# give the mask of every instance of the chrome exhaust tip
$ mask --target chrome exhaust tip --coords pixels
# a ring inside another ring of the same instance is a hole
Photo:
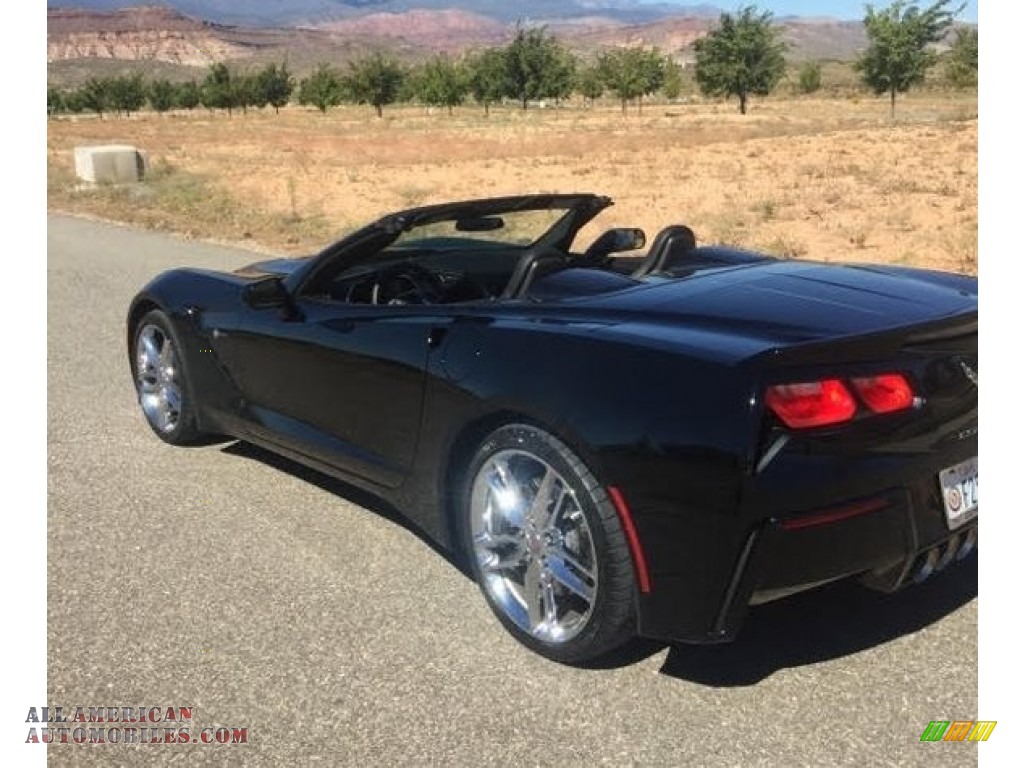
[[[935,567],[937,571],[941,571],[951,563],[957,555],[961,547],[960,536],[958,533],[948,541]]]
[[[936,569],[937,563],[940,557],[940,553],[937,547],[929,550],[923,563],[915,574],[913,578],[914,583],[920,584],[932,575]]]
[[[963,559],[966,557],[973,551],[977,544],[978,540],[978,530],[976,526],[970,530],[966,535],[963,542],[956,554],[956,558],[958,561]]]

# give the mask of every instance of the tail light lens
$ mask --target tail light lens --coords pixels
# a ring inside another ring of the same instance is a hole
[[[896,373],[850,379],[851,383],[859,396],[872,411],[880,414],[891,413],[907,409],[913,406],[915,397],[913,389],[904,375]]]
[[[771,386],[767,389],[766,402],[769,408],[788,426],[796,429],[818,427],[839,424],[851,420],[856,413],[857,404],[849,390],[839,379],[828,379],[819,381]]]
[[[915,394],[911,383],[902,373],[887,373],[871,376],[850,378],[849,387],[841,379],[833,379],[769,386],[766,395],[766,405],[789,428],[800,429],[836,425],[852,420],[859,408],[851,388],[870,411],[876,414],[887,414],[905,410],[914,406]]]

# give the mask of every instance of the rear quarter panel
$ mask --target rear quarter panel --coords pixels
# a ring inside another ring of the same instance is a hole
[[[458,514],[464,478],[459,472],[485,434],[503,422],[517,419],[535,422],[562,438],[588,465],[604,486],[617,486],[628,500],[645,553],[654,587],[652,596],[640,595],[641,602],[656,599],[670,603],[670,614],[695,616],[695,626],[710,626],[750,522],[741,517],[738,501],[750,465],[759,418],[749,376],[741,367],[686,353],[661,342],[643,344],[612,332],[609,324],[534,318],[506,318],[490,316],[456,320],[431,364],[417,472],[405,489],[404,506],[414,508],[420,524],[454,547],[454,517]]]

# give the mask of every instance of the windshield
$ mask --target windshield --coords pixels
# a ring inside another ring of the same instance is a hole
[[[569,212],[558,208],[510,211],[494,215],[472,216],[437,221],[413,227],[403,233],[385,250],[390,251],[416,249],[478,248],[482,246],[505,247],[513,246],[524,247],[534,244]]]

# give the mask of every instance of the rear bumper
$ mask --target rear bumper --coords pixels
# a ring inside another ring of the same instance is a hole
[[[640,596],[639,633],[659,639],[701,643],[728,642],[739,632],[750,605],[767,602],[843,578],[858,577],[869,587],[890,592],[922,580],[968,555],[977,544],[977,517],[954,530],[948,528],[936,476],[941,469],[976,454],[976,443],[964,445],[955,453],[908,463],[902,469],[910,475],[898,483],[893,475],[860,474],[856,483],[840,484],[842,494],[857,491],[856,495],[828,496],[826,486],[799,495],[814,502],[791,513],[775,505],[775,494],[762,494],[759,501],[778,510],[747,525],[734,518],[732,527],[723,518],[702,548],[693,531],[678,530],[675,540],[685,542],[676,557],[690,557],[700,565],[700,579],[694,579],[697,568],[690,568],[685,578],[678,578],[679,569],[669,568],[654,573],[651,593]],[[872,462],[846,459],[848,469],[854,476]],[[704,598],[695,598],[693,586],[703,580]],[[659,516],[660,528],[666,527],[666,515]],[[695,513],[684,513],[677,518],[682,522]],[[641,537],[647,541],[642,520]]]

